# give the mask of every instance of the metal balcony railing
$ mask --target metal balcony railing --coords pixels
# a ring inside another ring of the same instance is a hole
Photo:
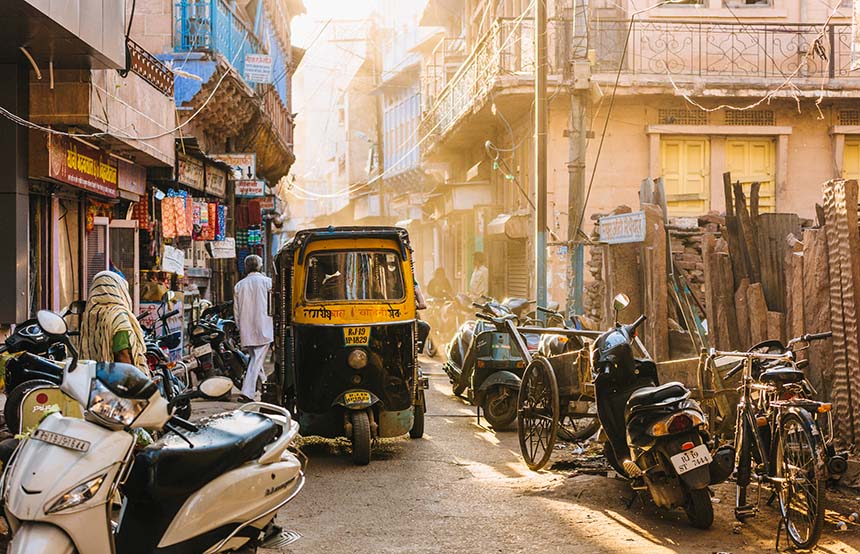
[[[268,52],[248,24],[237,14],[226,0],[176,0],[174,14],[175,19],[174,28],[174,48],[176,52],[206,51],[223,55],[240,74],[244,76],[245,55]]]
[[[851,49],[851,24],[831,24],[823,25],[721,22],[660,21],[636,20],[629,38],[627,55],[621,68],[622,72],[676,77],[716,77],[782,79],[789,77],[806,78],[837,78],[850,77]],[[590,44],[598,56],[595,71],[617,73],[629,21],[591,21]]]
[[[443,135],[451,128],[499,83],[499,79],[505,76],[520,76],[529,80],[534,74],[534,24],[530,19],[500,18],[495,21],[489,31],[479,40],[470,54],[463,59],[465,47],[457,38],[439,44],[429,71],[424,74],[423,92],[426,98],[426,112],[421,124],[420,137],[428,134]],[[552,19],[547,24],[548,42],[548,75],[566,75],[569,67],[573,28],[570,20]],[[455,63],[448,63],[453,58]]]

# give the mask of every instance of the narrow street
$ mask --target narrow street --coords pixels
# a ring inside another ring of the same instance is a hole
[[[706,533],[690,528],[682,511],[667,513],[637,503],[629,510],[622,499],[630,494],[623,481],[565,471],[530,472],[521,460],[514,430],[498,434],[476,424],[474,408],[454,397],[439,363],[423,360],[430,373],[427,429],[424,440],[399,439],[382,442],[369,466],[357,467],[350,463],[346,443],[308,439],[302,448],[310,458],[305,489],[279,516],[279,524],[301,534],[302,538],[283,550],[260,550],[267,554],[275,552],[301,554],[342,551],[399,553],[480,552],[596,553],[601,552],[710,554],[773,551],[776,532],[777,510],[765,507],[759,517],[735,535],[732,508],[734,489],[730,483],[717,489],[716,522]],[[829,513],[819,553],[860,553],[860,527],[851,524],[847,532],[837,533]],[[830,493],[828,507],[858,505],[858,499]]]

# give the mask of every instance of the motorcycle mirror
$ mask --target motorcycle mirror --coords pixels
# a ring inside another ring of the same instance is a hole
[[[69,315],[81,315],[85,310],[85,301],[82,300],[78,300],[73,302],[63,311],[62,316],[65,317]]]
[[[198,391],[206,398],[212,400],[216,399],[229,393],[232,389],[233,384],[231,379],[223,376],[215,376],[206,379],[199,384]]]
[[[614,299],[613,305],[615,313],[615,320],[616,326],[618,323],[618,316],[619,312],[626,308],[629,304],[630,300],[628,296],[620,292]]]
[[[45,333],[55,336],[60,336],[65,335],[68,329],[65,320],[60,315],[48,310],[40,310],[37,314],[37,320],[40,326]]]

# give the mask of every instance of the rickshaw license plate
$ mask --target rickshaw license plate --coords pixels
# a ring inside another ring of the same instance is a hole
[[[359,391],[361,392],[348,392],[344,394],[344,400],[347,405],[354,404],[359,404],[368,403],[372,400],[369,392]]]
[[[346,346],[353,346],[368,345],[370,336],[370,327],[347,327],[343,329],[344,335],[344,342]]]
[[[683,474],[702,466],[707,465],[713,460],[706,444],[701,444],[690,450],[674,455],[670,459],[678,474]]]
[[[65,448],[81,452],[87,452],[90,447],[90,442],[78,439],[57,433],[46,431],[42,429],[36,429],[31,436],[34,439]]]

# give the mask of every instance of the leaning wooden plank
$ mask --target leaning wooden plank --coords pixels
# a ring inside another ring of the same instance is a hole
[[[721,326],[725,324],[725,329],[721,331],[726,342],[726,347],[731,349],[738,348],[740,342],[738,332],[737,317],[734,302],[734,296],[732,284],[733,280],[732,275],[731,262],[727,253],[718,253],[717,256],[719,271],[719,278],[720,282],[719,289],[718,319]],[[720,314],[725,315],[722,318]]]
[[[787,239],[790,234],[800,235],[800,218],[795,214],[787,214],[767,213],[759,216],[755,221],[755,240],[759,257],[761,282],[768,306],[772,311],[785,311],[785,258]]]
[[[790,338],[798,336],[804,333],[804,314],[803,307],[804,303],[803,270],[803,243],[795,239],[790,246],[785,258],[785,285],[786,327],[786,337]],[[801,352],[798,359],[802,359],[805,352]]]
[[[734,184],[735,200],[735,208],[739,221],[739,226],[740,238],[746,250],[748,262],[749,279],[751,283],[759,283],[761,279],[760,268],[759,254],[755,239],[756,235],[755,221],[751,218],[746,206],[746,198],[740,183]]]
[[[860,283],[860,228],[858,228],[858,182],[854,180],[846,180],[844,184],[846,210],[845,211],[848,240],[846,255],[850,272],[850,290],[844,290],[843,295],[853,303],[853,310],[846,310],[846,335],[851,332],[849,344],[849,359],[849,369],[848,376],[852,402],[852,423],[854,427],[855,445],[860,446],[860,291],[858,287]]]
[[[843,448],[855,445],[854,426],[852,421],[853,409],[848,373],[859,366],[854,363],[855,353],[851,352],[856,346],[852,337],[856,330],[854,324],[849,324],[849,319],[853,321],[854,317],[848,317],[847,312],[854,309],[853,297],[850,302],[844,291],[846,287],[851,288],[851,272],[847,249],[849,240],[847,226],[844,181],[832,180],[824,185],[824,202],[827,244],[830,278],[830,301],[834,354],[832,382],[832,401],[834,405],[834,419],[835,441],[838,447]]]
[[[779,340],[785,343],[785,321],[783,312],[769,311],[767,313],[767,331],[768,339],[774,339]]]
[[[726,213],[724,230],[723,234],[729,246],[729,252],[731,257],[734,280],[734,288],[735,290],[742,279],[748,278],[749,272],[745,253],[740,240],[739,222],[737,217],[734,212],[734,203],[732,197],[731,174],[727,172],[723,174],[724,187],[726,206]]]
[[[643,268],[645,272],[644,279],[649,300],[645,305],[650,340],[649,351],[655,360],[669,359],[669,347],[667,277],[668,272],[666,251],[667,247],[666,232],[663,216],[662,207],[652,204],[642,204],[646,219],[645,254],[647,262]]]
[[[803,293],[803,333],[818,333],[832,331],[830,307],[830,275],[828,264],[826,231],[823,227],[819,229],[807,229],[803,231],[802,281],[801,286]],[[808,375],[813,386],[818,393],[818,400],[831,399],[834,362],[834,349],[833,338],[825,341],[814,341],[807,352],[809,363]],[[844,357],[844,352],[837,355]]]
[[[748,293],[749,283],[748,279],[743,279],[735,294],[735,307],[738,325],[739,349],[746,350],[752,346],[751,338],[749,312],[748,305]]]
[[[710,233],[703,234],[702,250],[704,271],[704,276],[705,310],[707,321],[709,341],[712,347],[716,347],[717,343],[716,338],[718,334],[718,321],[716,315],[716,308],[719,298],[715,282],[718,265],[716,261],[716,238],[714,234]]]
[[[653,203],[653,181],[650,176],[641,181],[640,186],[640,194],[639,192],[640,205]]]
[[[759,214],[760,191],[761,183],[759,182],[753,182],[750,187],[750,198],[749,209],[751,218],[755,221]]]
[[[767,305],[762,288],[761,283],[753,283],[748,286],[747,297],[750,326],[751,342],[753,346],[758,343],[768,339],[767,311],[768,313]]]

